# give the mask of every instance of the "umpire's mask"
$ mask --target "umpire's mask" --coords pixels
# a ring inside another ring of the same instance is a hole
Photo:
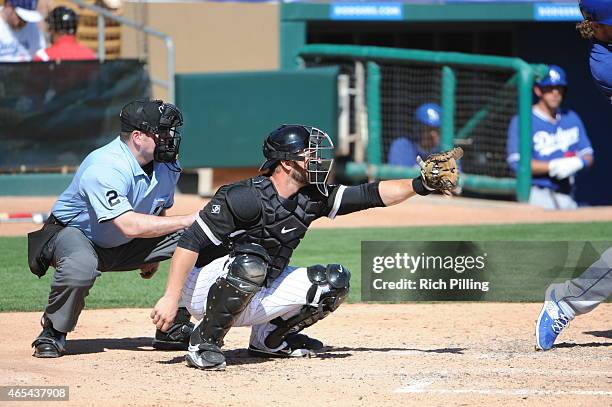
[[[177,128],[183,124],[183,118],[181,113],[177,107],[171,104],[165,103],[160,106],[161,114],[157,133],[156,146],[154,152],[154,160],[159,162],[170,163],[175,162],[178,157],[181,138],[180,133]]]
[[[166,103],[160,100],[150,100],[144,99],[131,102],[122,108],[120,115],[121,123],[121,131],[126,132],[137,130],[144,132],[155,140],[154,160],[163,163],[173,163],[177,160],[181,138],[178,129],[183,123],[183,118],[179,109],[172,104]]]

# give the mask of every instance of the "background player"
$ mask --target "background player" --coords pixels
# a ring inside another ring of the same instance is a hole
[[[425,157],[429,155],[441,151],[439,146],[440,140],[441,107],[437,104],[433,103],[426,103],[419,106],[415,112],[416,126],[414,126],[417,139],[415,142],[404,136],[400,137],[393,141],[389,150],[388,160],[388,164],[402,166],[413,167],[418,166],[416,159],[417,156]]]
[[[37,0],[6,0],[4,6],[0,8],[0,62],[19,62],[30,61],[37,51],[46,47],[46,42],[43,34],[36,23],[42,21],[42,16],[37,10]]]
[[[584,17],[584,21],[578,24],[577,28],[582,37],[588,39],[592,40],[589,60],[591,72],[594,80],[598,87],[607,98],[612,102],[612,0],[584,0],[580,2],[581,11]]]
[[[461,148],[422,163],[423,178],[375,182],[354,186],[328,186],[326,182],[333,160],[333,145],[327,134],[313,127],[298,125],[284,125],[270,134],[265,140],[263,148],[266,160],[260,169],[264,175],[220,188],[181,239],[172,261],[166,291],[151,313],[151,317],[158,328],[164,330],[172,323],[182,291],[183,301],[194,316],[201,320],[191,336],[187,364],[202,369],[224,369],[226,360],[220,349],[225,335],[232,326],[253,326],[249,346],[250,352],[256,355],[283,357],[308,355],[322,347],[321,342],[297,333],[333,312],[348,295],[350,272],[340,265],[334,264],[297,267],[288,266],[292,254],[313,221],[322,216],[331,218],[369,208],[395,205],[417,194],[426,195],[435,190],[449,191],[456,183],[458,174],[455,159],[462,155]],[[211,253],[215,248],[225,248],[206,264],[197,263],[204,268],[194,268],[199,253]]]
[[[195,215],[164,217],[164,211],[173,205],[175,187],[180,173],[176,160],[179,149],[180,139],[177,129],[183,121],[181,112],[173,105],[157,100],[139,100],[128,104],[121,110],[121,135],[111,142],[89,154],[81,164],[71,183],[54,205],[47,223],[64,226],[41,251],[47,255],[46,260],[56,268],[51,285],[51,290],[42,320],[43,330],[33,343],[35,357],[52,358],[64,354],[66,334],[74,329],[90,289],[101,272],[140,269],[142,278],[150,278],[157,269],[159,261],[171,258],[181,233],[173,233],[188,227],[194,221]],[[182,311],[176,325],[166,334],[158,333],[157,339],[169,346],[184,347],[179,334],[184,331],[190,335],[189,315]]]
[[[612,248],[610,248],[580,276],[560,284],[551,284],[546,290],[544,304],[536,321],[535,331],[536,339],[535,350],[547,350],[551,349],[558,336],[574,317],[591,311],[612,295]],[[583,37],[595,39],[592,45],[590,59],[591,72],[597,85],[606,96],[612,97],[612,58],[610,52],[610,43],[612,39],[612,0],[583,0],[580,5],[585,21],[579,24],[577,28]]]
[[[78,43],[76,36],[78,25],[78,16],[72,9],[62,6],[53,9],[46,18],[52,46],[38,51],[33,61],[66,60],[92,60],[96,59],[96,54],[90,49]]]
[[[549,209],[575,209],[577,205],[573,197],[574,185],[574,175],[582,169],[591,166],[593,162],[593,150],[582,121],[575,112],[560,107],[567,88],[566,74],[561,67],[551,65],[547,76],[535,84],[534,92],[538,99],[532,110],[532,121],[533,145],[531,167],[533,176],[529,203]],[[507,162],[513,170],[517,171],[520,157],[519,152],[519,139],[518,116],[514,116],[508,129]]]

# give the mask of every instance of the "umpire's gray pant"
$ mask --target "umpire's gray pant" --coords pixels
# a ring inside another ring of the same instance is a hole
[[[55,329],[62,332],[68,332],[72,331],[85,304],[85,299],[98,276],[107,271],[124,271],[137,269],[144,264],[162,261],[170,258],[175,250],[182,231],[155,238],[137,238],[123,245],[113,248],[102,248],[96,245],[86,237],[80,229],[72,227],[66,227],[59,232],[55,240],[54,247],[53,265],[56,270],[52,280],[48,303],[45,309],[45,315],[52,323]]]

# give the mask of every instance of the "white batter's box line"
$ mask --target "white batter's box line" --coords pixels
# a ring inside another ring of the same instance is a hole
[[[502,367],[498,368],[462,368],[438,370],[430,373],[450,375],[461,375],[466,373],[475,374],[500,374],[517,375],[534,374],[538,376],[551,376],[555,377],[574,376],[585,376],[608,377],[612,377],[612,371],[588,370],[589,369],[581,370],[539,369],[531,368],[513,368]]]
[[[533,351],[533,345],[530,345],[529,351],[524,351],[520,352],[516,351],[507,351],[501,350],[497,353],[477,353],[479,354],[465,352],[463,356],[471,356],[483,360],[504,358],[516,360],[528,360],[532,361],[538,358],[546,360],[554,359],[556,362],[569,361],[575,364],[576,358],[571,353],[563,354],[555,351],[555,349],[545,352],[537,352]],[[606,360],[610,358],[606,356],[603,356],[597,360]]]
[[[543,390],[526,388],[512,389],[486,389],[468,388],[456,389],[434,388],[429,388],[430,385],[434,383],[432,380],[418,380],[407,386],[396,389],[393,393],[403,393],[412,394],[419,393],[424,394],[459,395],[470,394],[493,395],[516,396],[566,396],[570,395],[585,396],[601,396],[612,397],[612,391],[594,390]]]

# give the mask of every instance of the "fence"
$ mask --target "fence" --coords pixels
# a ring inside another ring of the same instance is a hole
[[[341,71],[353,76],[360,66],[364,68],[365,120],[358,114],[353,114],[354,122],[349,128],[365,123],[358,138],[365,147],[365,163],[358,160],[347,165],[347,175],[380,178],[412,177],[419,173],[416,168],[386,165],[388,156],[394,142],[402,137],[416,144],[425,130],[414,117],[414,111],[419,105],[429,102],[439,103],[443,110],[438,144],[442,150],[457,145],[463,146],[466,153],[461,163],[463,175],[461,181],[463,188],[490,193],[515,193],[519,201],[528,201],[531,179],[531,116],[532,88],[535,76],[545,74],[547,67],[543,65],[531,65],[518,58],[363,46],[337,45],[307,45],[298,52],[306,66],[313,66],[338,64],[342,66]],[[506,165],[507,126],[516,113],[519,117],[521,159],[516,176]],[[352,78],[348,83],[357,83],[359,78]]]

